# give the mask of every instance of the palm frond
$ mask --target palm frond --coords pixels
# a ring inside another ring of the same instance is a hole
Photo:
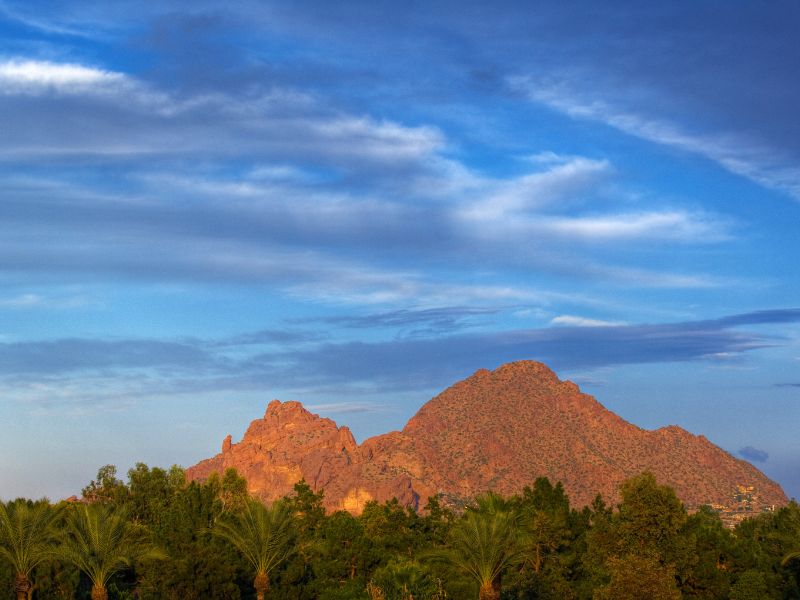
[[[161,558],[164,554],[153,546],[149,540],[145,529],[130,522],[126,513],[108,505],[92,504],[72,508],[66,518],[66,529],[59,552],[62,557],[75,565],[89,577],[94,584],[105,586],[113,574],[131,565],[134,561],[147,558]]]
[[[0,503],[0,555],[10,563],[17,574],[28,576],[37,565],[53,556],[57,532],[56,525],[61,512],[44,501],[35,503],[19,500],[6,504]]]
[[[492,584],[505,569],[522,561],[525,546],[521,543],[520,518],[518,513],[492,495],[488,495],[478,499],[476,507],[468,509],[453,528],[447,549],[427,555],[432,560],[446,562],[472,577],[481,585]]]
[[[784,556],[781,562],[781,566],[785,566],[789,563],[797,559],[800,559],[800,551],[793,551]]]
[[[293,525],[293,516],[286,504],[278,502],[267,507],[258,502],[249,502],[240,516],[230,516],[220,519],[211,530],[213,534],[231,543],[251,564],[257,573],[268,574],[287,557],[291,549],[289,544]]]

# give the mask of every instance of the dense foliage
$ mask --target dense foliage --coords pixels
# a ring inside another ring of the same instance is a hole
[[[115,467],[106,465],[82,492],[89,503],[16,500],[0,506],[0,597],[43,600],[105,598],[123,600],[253,599],[259,597],[298,600],[528,600],[679,599],[730,600],[800,598],[800,507],[796,502],[745,521],[732,531],[725,528],[715,513],[705,508],[689,516],[671,488],[660,486],[648,472],[622,484],[620,505],[609,508],[599,496],[590,508],[572,509],[562,487],[541,477],[519,495],[507,498],[488,493],[457,514],[432,497],[420,514],[393,502],[368,504],[360,517],[344,512],[325,513],[321,494],[299,481],[294,494],[266,508],[248,498],[245,481],[232,469],[203,483],[187,483],[181,468],[159,469],[140,464],[128,472],[127,483],[117,478]]]

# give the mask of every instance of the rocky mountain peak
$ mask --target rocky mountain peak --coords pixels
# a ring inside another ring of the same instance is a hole
[[[400,432],[394,432],[368,439],[359,447],[349,429],[308,411],[297,401],[270,401],[263,418],[252,421],[241,442],[233,444],[229,436],[225,439],[221,453],[187,470],[188,477],[200,479],[234,466],[247,478],[251,492],[269,501],[287,494],[302,477],[316,490],[324,489],[326,507],[359,512],[368,500],[382,501],[396,497],[405,504],[419,509],[429,496],[443,492],[448,498],[468,498],[491,489],[506,494],[518,492],[542,475],[562,482],[574,505],[588,505],[599,491],[607,501],[616,502],[621,481],[648,469],[662,482],[671,485],[688,506],[728,501],[739,485],[753,486],[766,504],[786,503],[784,492],[749,463],[737,459],[705,439],[673,425],[652,431],[641,429],[612,413],[570,381],[562,381],[544,363],[520,360],[490,371],[482,369],[428,401]]]

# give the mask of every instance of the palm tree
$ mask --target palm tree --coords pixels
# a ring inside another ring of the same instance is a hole
[[[292,512],[284,502],[275,502],[269,508],[257,501],[249,500],[239,516],[228,515],[219,520],[211,531],[215,535],[228,541],[249,561],[255,571],[254,586],[258,600],[264,600],[269,588],[269,574],[286,559],[291,549],[293,518]]]
[[[15,572],[15,580],[14,587],[18,600],[27,600],[29,591],[32,587],[31,574],[34,568],[43,561],[53,556],[57,532],[56,523],[61,512],[50,506],[45,500],[32,504],[22,500],[17,500],[6,505],[0,502],[0,555],[10,562]]]
[[[98,504],[75,506],[67,515],[66,528],[59,551],[61,556],[74,564],[89,577],[92,583],[91,600],[108,600],[107,583],[113,575],[131,565],[134,561],[149,558],[164,558],[163,553],[152,545],[144,527],[136,525],[129,520],[126,512],[108,505]]]
[[[461,520],[456,523],[452,530],[448,549],[434,557],[449,563],[473,578],[479,585],[479,600],[499,600],[500,594],[502,572],[509,566],[520,563],[524,556],[524,549],[520,539],[520,516],[511,506],[498,495],[490,493],[476,499],[476,506],[467,509]]]
[[[424,598],[436,597],[437,586],[436,582],[431,576],[428,569],[413,559],[390,559],[388,563],[374,572],[373,577],[367,587],[371,600],[395,599],[402,600],[418,600]]]

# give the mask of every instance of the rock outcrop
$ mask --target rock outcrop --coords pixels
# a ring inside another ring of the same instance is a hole
[[[368,500],[384,501],[396,497],[402,503],[419,509],[430,495],[441,494],[457,502],[491,489],[504,494],[516,493],[542,475],[562,482],[574,506],[587,505],[600,492],[606,500],[616,501],[619,484],[626,478],[649,469],[660,482],[670,485],[688,506],[727,502],[738,485],[754,486],[764,504],[784,504],[787,498],[780,487],[747,462],[739,460],[706,440],[673,425],[650,432],[624,421],[569,381],[562,381],[545,365],[528,360],[505,365],[493,371],[481,370],[438,395],[423,406],[401,431],[373,437],[358,445],[347,427],[339,427],[331,420],[310,413],[300,403],[271,401],[263,418],[252,422],[240,443],[232,443],[229,435],[223,442],[221,453],[187,470],[190,479],[202,479],[233,466],[247,479],[251,493],[267,501],[291,493],[294,484],[302,478],[315,490],[325,489],[325,507],[359,513]]]

